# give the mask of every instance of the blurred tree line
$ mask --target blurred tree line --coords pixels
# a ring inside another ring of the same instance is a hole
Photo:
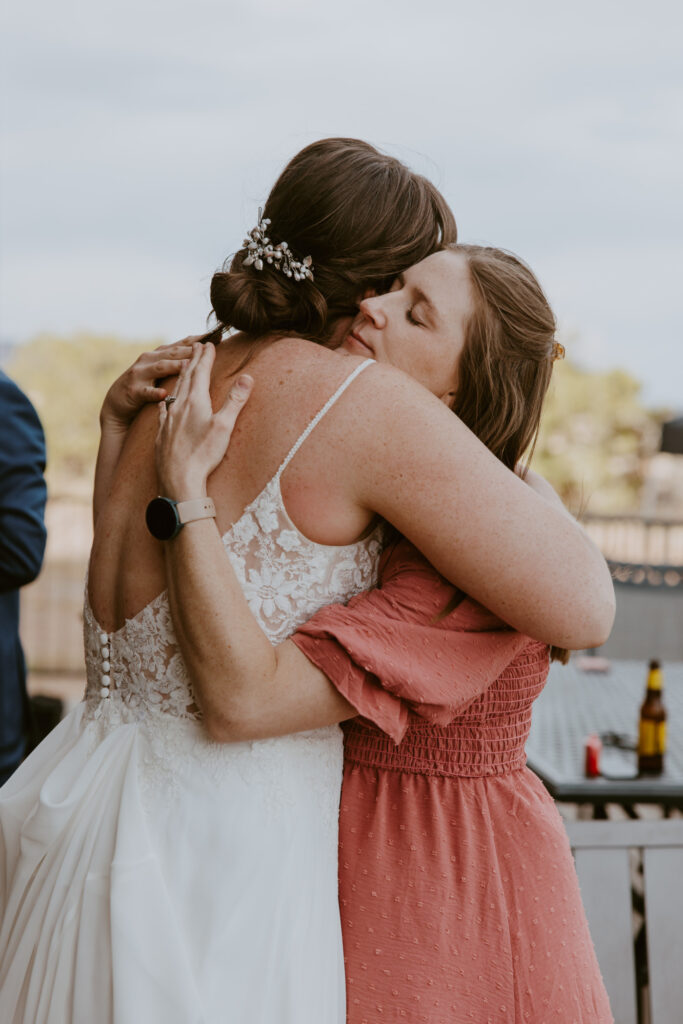
[[[6,368],[8,373],[21,385],[33,402],[41,418],[45,430],[48,453],[47,479],[51,496],[84,491],[92,482],[99,439],[99,411],[109,386],[142,352],[162,344],[162,340],[125,341],[115,336],[80,332],[66,337],[45,333],[16,348]]]
[[[574,514],[637,512],[647,469],[648,459],[658,450],[662,423],[669,415],[668,410],[650,410],[644,406],[640,397],[641,383],[624,371],[618,369],[600,372],[585,370],[568,360],[556,364],[543,415],[539,437],[532,463],[533,468],[548,479]]]
[[[571,511],[601,513],[637,511],[648,456],[656,451],[663,414],[646,409],[640,399],[640,383],[624,371],[592,372],[566,361],[556,365],[532,465],[553,484]],[[141,352],[163,343],[158,338],[131,342],[115,337],[84,332],[64,337],[44,333],[16,349],[7,369],[30,395],[44,423],[48,444],[48,478],[52,495],[85,490],[91,484],[99,436],[98,412],[109,385]]]

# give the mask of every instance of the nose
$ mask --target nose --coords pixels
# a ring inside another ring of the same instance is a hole
[[[376,295],[365,297],[360,303],[359,309],[365,317],[378,329],[382,329],[386,324],[386,314],[384,306],[384,296]]]

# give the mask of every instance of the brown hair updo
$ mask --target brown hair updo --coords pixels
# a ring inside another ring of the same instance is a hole
[[[447,247],[466,257],[472,285],[473,311],[465,326],[465,341],[458,365],[458,382],[452,410],[511,471],[526,456],[528,465],[537,439],[544,401],[551,379],[555,349],[556,319],[540,284],[528,266],[512,253],[497,248],[459,244]],[[552,647],[551,660],[568,661],[568,651]]]
[[[261,271],[243,264],[247,250],[241,249],[211,281],[211,303],[220,328],[234,328],[256,337],[271,332],[289,332],[324,341],[335,318],[353,314],[365,288],[385,289],[396,275],[457,237],[454,217],[442,195],[429,181],[360,139],[330,138],[313,143],[296,155],[285,168],[269,195],[262,215],[272,221],[268,231],[274,245],[286,240],[296,259],[312,256],[314,281],[295,281],[266,263]]]

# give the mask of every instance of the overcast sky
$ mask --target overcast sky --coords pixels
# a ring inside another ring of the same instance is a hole
[[[569,354],[591,367],[623,366],[643,380],[646,402],[683,409],[683,12],[680,0],[511,0],[343,0],[183,0],[61,0],[28,2],[5,7],[1,57],[4,100],[0,217],[0,340],[23,341],[42,329],[63,332],[84,328],[131,337],[171,339],[203,329],[211,275],[255,223],[257,208],[286,160],[314,138],[345,134],[367,139],[434,179],[455,210],[461,240],[503,245],[530,261],[545,286],[568,339]]]

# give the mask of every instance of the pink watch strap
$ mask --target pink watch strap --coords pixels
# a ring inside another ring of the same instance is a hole
[[[176,510],[180,524],[184,524],[200,519],[213,518],[217,515],[213,500],[208,497],[179,502],[176,506]]]

